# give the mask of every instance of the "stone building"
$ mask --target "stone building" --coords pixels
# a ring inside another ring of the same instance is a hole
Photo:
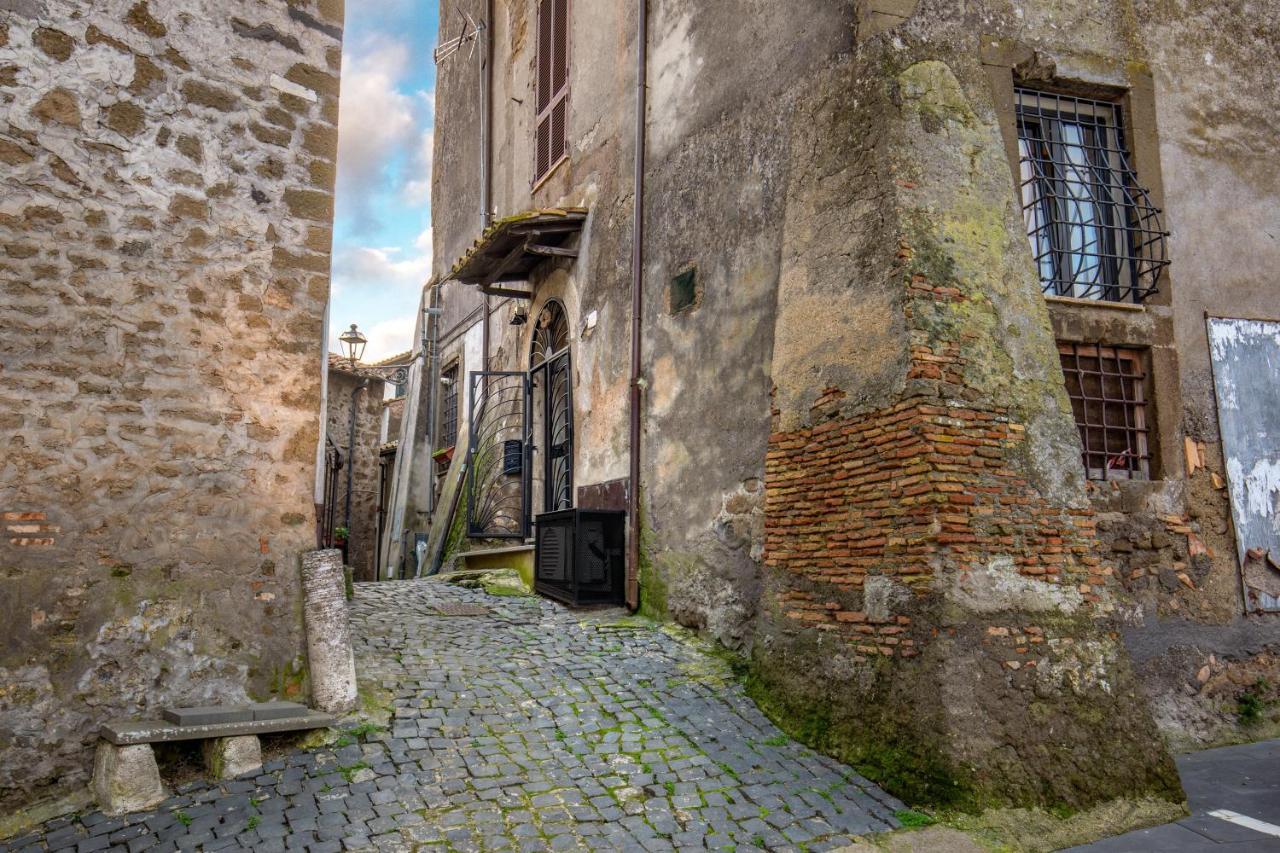
[[[1181,797],[1166,747],[1258,734],[1237,727],[1236,698],[1264,674],[1276,685],[1274,588],[1265,557],[1280,554],[1275,527],[1246,543],[1232,531],[1276,513],[1273,471],[1280,447],[1257,426],[1280,384],[1271,324],[1227,328],[1211,353],[1205,317],[1275,322],[1276,115],[1280,104],[1269,67],[1280,19],[1277,3],[1054,0],[1022,6],[926,0],[752,4],[674,0],[604,4],[540,0],[442,1],[432,208],[435,279],[425,292],[428,374],[410,393],[417,421],[402,441],[406,528],[430,532],[427,572],[468,548],[528,561],[538,512],[565,506],[621,506],[631,513],[628,598],[644,612],[676,620],[749,655],[755,695],[794,730],[914,800],[970,806],[994,803],[1090,805],[1117,796]],[[495,433],[470,425],[472,397],[516,413]],[[1237,388],[1244,364],[1265,365],[1220,408],[1213,388]],[[465,498],[469,476],[483,493],[481,518]]]
[[[308,696],[298,554],[316,544],[316,471],[320,440],[343,11],[342,0],[203,3],[192,0],[11,0],[0,4],[0,145],[4,190],[0,195],[0,504],[6,533],[0,545],[0,813],[85,784],[97,726],[106,718],[155,712],[160,706]]]
[[[379,578],[375,568],[377,559],[381,492],[381,452],[385,406],[383,380],[353,371],[348,360],[330,353],[328,372],[326,445],[329,452],[323,524],[327,535],[324,544],[342,548],[356,580],[365,581]],[[346,528],[345,544],[336,542],[335,531]]]

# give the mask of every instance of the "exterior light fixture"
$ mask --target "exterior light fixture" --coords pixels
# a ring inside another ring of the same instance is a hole
[[[522,326],[527,322],[528,316],[526,310],[522,308],[518,308],[514,312],[509,322],[513,326]]]
[[[361,359],[367,344],[367,338],[358,330],[357,325],[353,323],[347,331],[342,334],[339,338],[344,354],[354,368]]]

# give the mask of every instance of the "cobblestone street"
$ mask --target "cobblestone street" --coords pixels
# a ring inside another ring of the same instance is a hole
[[[97,814],[53,821],[40,834],[0,843],[0,850],[99,850],[284,849],[613,850],[729,849],[826,850],[849,844],[853,836],[890,829],[902,805],[844,766],[790,741],[746,699],[723,661],[657,626],[625,617],[620,611],[574,613],[542,599],[492,596],[435,582],[361,584],[353,607],[361,681],[394,705],[389,730],[348,733],[335,746],[269,761],[258,777],[189,786],[157,810],[116,819]]]

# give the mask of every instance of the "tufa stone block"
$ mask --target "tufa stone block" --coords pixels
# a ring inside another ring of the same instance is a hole
[[[202,751],[207,771],[212,778],[220,780],[230,779],[249,774],[258,774],[262,769],[262,760],[260,742],[256,735],[243,735],[208,739],[202,742]]]
[[[255,721],[284,719],[308,715],[311,711],[306,707],[297,703],[285,701],[270,701],[272,702],[255,703],[249,707]]]
[[[253,712],[248,706],[201,706],[184,708],[165,708],[162,713],[164,719],[179,726],[206,725],[245,722],[255,719]]]
[[[95,757],[92,788],[99,806],[106,814],[117,815],[148,809],[163,801],[167,795],[162,785],[152,747],[147,744],[118,746],[100,739]]]

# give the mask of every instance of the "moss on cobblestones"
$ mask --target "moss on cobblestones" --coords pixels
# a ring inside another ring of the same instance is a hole
[[[757,835],[770,849],[841,846],[863,835],[893,828],[900,803],[849,769],[794,742],[778,748],[762,745],[778,731],[745,696],[731,664],[686,632],[632,617],[572,613],[545,600],[494,597],[475,590],[425,582],[359,585],[353,607],[363,712],[380,714],[386,726],[350,724],[330,745],[273,759],[252,779],[182,787],[161,816],[114,824],[92,815],[83,824],[49,828],[74,844],[126,828],[145,843],[198,847],[210,838],[233,838],[242,848],[337,842],[353,849],[639,849],[652,847],[746,849]],[[489,615],[441,619],[434,606],[449,601],[482,604]],[[171,818],[177,808],[193,819],[188,827]]]

